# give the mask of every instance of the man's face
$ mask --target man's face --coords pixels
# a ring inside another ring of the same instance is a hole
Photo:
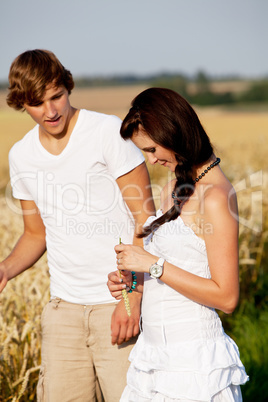
[[[66,133],[71,116],[72,109],[69,101],[69,97],[67,89],[63,87],[56,88],[52,86],[48,86],[46,91],[42,100],[35,104],[24,104],[24,107],[27,112],[32,118],[40,127],[40,134],[55,136],[59,137],[64,135]]]

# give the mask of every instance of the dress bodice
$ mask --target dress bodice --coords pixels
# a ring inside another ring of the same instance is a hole
[[[164,343],[182,342],[191,340],[214,337],[222,335],[222,326],[218,316],[214,309],[204,306],[189,299],[161,281],[150,277],[149,274],[145,274],[144,291],[143,295],[142,314],[143,325],[148,326],[146,332],[150,332],[151,343],[156,335],[157,344],[162,339]],[[180,268],[198,276],[206,278],[210,278],[210,274],[205,244],[204,240],[200,238],[178,217],[177,219],[166,223],[161,226],[152,234],[145,239],[144,245],[146,250],[153,254],[163,258],[168,262]],[[150,217],[147,223],[151,223],[157,217]],[[178,324],[180,328],[178,332]]]
[[[144,239],[144,246],[146,250],[152,253],[157,253],[157,255],[162,256],[169,262],[179,266],[183,269],[203,277],[210,277],[205,241],[196,235],[194,231],[188,226],[184,222],[180,216],[176,219],[165,223],[156,230],[155,232]],[[145,225],[152,223],[156,219],[157,219],[162,212],[158,210],[157,216],[149,217]]]

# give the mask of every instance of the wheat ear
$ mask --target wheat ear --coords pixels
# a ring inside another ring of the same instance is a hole
[[[122,294],[126,310],[129,317],[131,316],[130,302],[129,301],[128,294],[125,288],[124,290],[123,288],[122,293]],[[121,238],[119,238],[119,244],[121,244]],[[121,279],[121,272],[119,269],[119,273]]]

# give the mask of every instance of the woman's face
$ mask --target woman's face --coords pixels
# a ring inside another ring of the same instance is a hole
[[[131,139],[136,146],[144,152],[145,152],[147,156],[149,161],[152,165],[158,163],[163,166],[169,168],[173,173],[178,163],[175,157],[174,152],[167,149],[154,142],[141,127],[137,132],[134,133]]]

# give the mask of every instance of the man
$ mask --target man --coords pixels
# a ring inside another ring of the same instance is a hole
[[[129,319],[122,301],[116,306],[106,286],[107,275],[115,265],[114,247],[120,236],[125,243],[139,242],[135,235],[154,209],[147,170],[142,155],[132,143],[121,139],[119,132],[121,121],[116,117],[85,110],[79,110],[71,106],[69,96],[74,85],[71,73],[65,69],[53,53],[39,49],[25,52],[18,56],[11,65],[9,76],[10,85],[7,100],[8,105],[18,110],[25,110],[37,124],[23,139],[14,145],[9,154],[11,182],[14,197],[20,199],[24,222],[24,231],[12,252],[0,265],[0,292],[8,281],[31,266],[47,251],[50,279],[51,301],[45,306],[42,316],[42,361],[37,392],[39,401],[95,401],[97,377],[106,402],[117,402],[125,385],[128,365],[128,356],[134,341],[130,339],[138,333],[140,301],[134,293],[130,294],[131,314]],[[110,336],[112,318],[112,343]]]

